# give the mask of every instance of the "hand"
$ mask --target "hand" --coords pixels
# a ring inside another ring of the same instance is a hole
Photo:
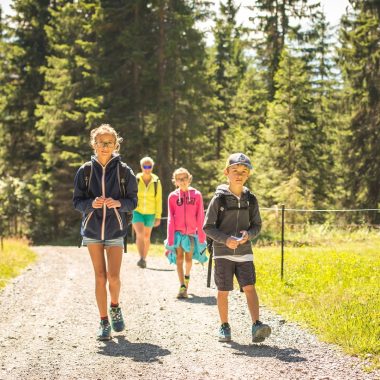
[[[236,239],[237,238],[231,237],[229,237],[226,242],[226,246],[231,249],[236,249],[238,247],[239,243]]]
[[[102,208],[105,200],[104,197],[96,197],[92,203],[92,207],[96,209],[101,208]]]
[[[155,220],[154,227],[158,227],[160,225],[161,221],[161,219],[160,218],[156,218]]]
[[[239,244],[244,244],[248,241],[249,237],[248,232],[245,230],[240,231],[241,235],[242,233],[242,237],[241,240],[239,242]]]
[[[121,207],[121,204],[119,200],[115,200],[112,198],[106,198],[104,201],[104,205],[105,203],[108,208],[114,208]]]

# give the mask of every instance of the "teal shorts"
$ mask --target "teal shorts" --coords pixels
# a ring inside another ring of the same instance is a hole
[[[154,226],[155,220],[155,214],[142,214],[136,211],[133,211],[132,225],[133,224],[138,223],[142,223],[145,225],[144,226],[152,228]]]

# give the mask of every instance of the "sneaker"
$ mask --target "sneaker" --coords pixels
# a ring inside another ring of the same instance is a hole
[[[219,342],[227,342],[231,341],[231,329],[229,324],[228,323],[224,323],[220,326],[219,330],[219,334],[218,338]]]
[[[252,342],[257,343],[263,342],[267,337],[269,337],[271,333],[271,329],[269,325],[264,324],[260,321],[256,321],[256,323],[252,325]]]
[[[112,338],[111,333],[111,327],[108,321],[105,321],[101,320],[97,336],[97,339],[101,341],[109,340]]]
[[[143,269],[146,268],[146,260],[142,258],[140,258],[140,259],[137,263],[138,266]]]
[[[177,298],[180,299],[188,298],[187,291],[187,289],[185,285],[181,285],[181,286],[178,293]]]
[[[124,330],[125,329],[125,325],[121,310],[122,309],[118,306],[119,307],[110,307],[109,312],[110,312],[111,322],[112,329],[116,332],[120,332]]]
[[[188,289],[190,280],[190,277],[188,278],[185,277],[184,279],[184,283],[187,289]]]

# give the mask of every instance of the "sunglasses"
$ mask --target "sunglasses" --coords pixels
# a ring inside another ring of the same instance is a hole
[[[115,147],[115,143],[113,142],[96,142],[96,146],[100,147],[113,149]]]
[[[143,169],[152,169],[152,165],[143,165]]]

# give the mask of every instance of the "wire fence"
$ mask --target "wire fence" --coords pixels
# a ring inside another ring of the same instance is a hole
[[[285,254],[286,248],[329,244],[333,241],[337,243],[352,239],[353,233],[357,234],[356,238],[362,240],[371,239],[370,231],[374,231],[380,233],[380,209],[375,208],[335,209],[319,209],[287,208],[284,204],[279,207],[261,207],[260,209],[263,222],[263,227],[260,236],[254,240],[255,245],[262,246],[273,245],[278,246],[281,254],[281,264],[280,275],[282,280],[284,276]],[[162,217],[160,226],[153,229],[152,236],[152,240],[158,243],[162,243],[166,236],[167,224],[167,217]],[[132,227],[130,232],[133,242],[135,239]]]

